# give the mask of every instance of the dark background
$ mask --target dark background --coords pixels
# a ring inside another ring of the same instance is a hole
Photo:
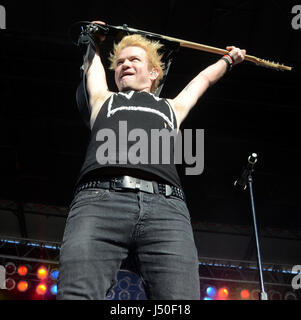
[[[72,190],[83,160],[89,133],[82,121],[76,106],[75,93],[79,80],[79,69],[82,63],[82,55],[68,38],[68,27],[79,20],[102,20],[113,25],[127,24],[131,27],[222,48],[232,45],[247,49],[247,54],[292,66],[294,70],[282,72],[257,66],[247,61],[238,65],[221,80],[207,91],[183,123],[182,129],[205,129],[205,170],[200,176],[185,176],[183,166],[179,171],[187,198],[200,257],[246,260],[256,260],[249,192],[234,188],[233,183],[239,176],[251,153],[255,152],[259,155],[254,174],[254,193],[258,225],[262,242],[262,254],[264,262],[293,265],[301,263],[300,165],[299,118],[300,103],[301,29],[292,29],[292,7],[299,2],[279,1],[180,1],[176,0],[144,2],[140,1],[113,1],[69,1],[0,1],[6,9],[7,29],[0,31],[0,115],[0,237],[26,238],[61,242],[68,206],[72,198]],[[217,60],[220,56],[181,47],[173,62],[161,96],[172,98],[195,76],[204,68]],[[110,89],[115,90],[111,70],[107,75]]]

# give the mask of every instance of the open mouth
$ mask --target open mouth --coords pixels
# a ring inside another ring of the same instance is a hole
[[[132,73],[124,73],[123,75],[122,73],[121,79],[123,79],[125,77],[135,75]]]

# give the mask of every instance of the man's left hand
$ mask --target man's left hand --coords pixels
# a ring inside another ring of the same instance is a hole
[[[246,50],[238,48],[234,46],[227,46],[226,48],[229,52],[233,58],[234,62],[233,66],[243,61],[245,57],[246,53]]]

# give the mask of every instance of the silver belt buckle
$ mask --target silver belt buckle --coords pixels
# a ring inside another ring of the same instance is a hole
[[[145,192],[148,193],[154,193],[154,189],[153,184],[151,181],[146,181],[142,180],[142,182],[140,179],[139,184],[139,188],[140,190]]]
[[[153,193],[153,186],[152,182],[147,181],[132,177],[128,176],[124,176],[124,180],[123,180],[125,188],[134,189],[137,191],[143,191],[149,193]]]
[[[127,176],[123,176],[122,179],[115,179],[114,183],[114,187],[119,189],[126,188],[136,190],[140,190],[149,193],[154,193],[153,185],[152,182],[148,181],[141,180],[133,177]]]
[[[124,188],[135,189],[136,187],[136,179],[132,177],[128,176],[124,176],[123,179],[123,186]]]

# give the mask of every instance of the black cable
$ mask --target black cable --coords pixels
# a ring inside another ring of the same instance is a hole
[[[96,32],[96,28],[88,30],[88,26],[86,29],[81,32],[78,38],[77,45],[84,54],[83,63],[81,67],[82,75],[81,73],[82,83],[82,89],[84,92],[84,97],[86,106],[82,106],[81,95],[81,83],[77,90],[77,103],[81,114],[82,114],[85,123],[90,129],[90,120],[91,112],[89,100],[87,95],[86,80],[86,76],[88,68],[85,68],[85,64],[91,62],[95,54],[97,45],[92,35],[92,31]],[[87,109],[88,113],[87,115],[84,109]]]

